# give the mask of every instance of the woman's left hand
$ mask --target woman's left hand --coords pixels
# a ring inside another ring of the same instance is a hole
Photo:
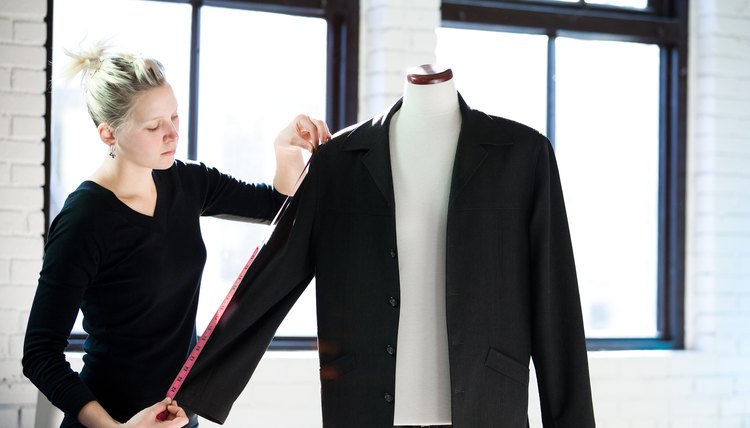
[[[292,122],[283,129],[277,136],[274,145],[278,149],[287,150],[297,148],[301,148],[312,153],[317,149],[319,145],[325,142],[331,138],[331,134],[325,121],[313,118],[307,115],[299,114],[294,118]]]

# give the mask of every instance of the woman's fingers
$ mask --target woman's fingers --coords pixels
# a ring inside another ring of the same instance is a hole
[[[308,143],[307,145],[299,144],[294,144],[312,151],[313,151],[322,143],[330,139],[331,135],[327,125],[324,120],[314,119],[306,115],[297,115],[296,122],[297,136]]]
[[[325,121],[312,118],[309,115],[299,114],[278,134],[275,144],[279,149],[286,149],[296,147],[312,152],[321,144],[331,138],[331,134]]]

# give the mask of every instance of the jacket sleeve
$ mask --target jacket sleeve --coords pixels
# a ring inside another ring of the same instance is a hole
[[[175,398],[183,407],[211,421],[223,424],[237,398],[245,387],[266,350],[278,327],[313,277],[313,255],[310,249],[315,207],[314,162],[307,176],[279,221],[267,243],[260,251],[240,283],[221,320],[213,331],[182,385]]]
[[[586,428],[595,426],[589,375],[587,353],[575,264],[560,179],[553,148],[546,139],[539,147],[534,175],[534,186],[530,226],[532,298],[532,356],[537,375],[543,423],[544,427]]]

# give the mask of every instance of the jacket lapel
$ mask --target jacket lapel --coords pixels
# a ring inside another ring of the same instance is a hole
[[[486,146],[497,146],[513,144],[512,138],[503,134],[501,129],[489,115],[470,108],[459,93],[458,95],[462,120],[453,168],[449,201],[449,207],[479,169],[488,154]],[[350,138],[344,146],[344,151],[363,150],[367,152],[360,158],[390,207],[395,205],[389,147],[389,127],[392,116],[401,108],[403,100],[399,99],[387,113],[378,116],[360,125],[349,128],[351,136],[356,134],[356,138]]]
[[[462,117],[462,121],[454,164],[449,200],[449,207],[452,206],[457,197],[469,182],[484,161],[488,154],[486,146],[499,146],[513,144],[512,139],[502,133],[502,129],[495,122],[491,116],[476,110],[471,109],[459,93],[459,101]]]
[[[345,151],[365,150],[361,160],[384,197],[389,207],[395,206],[389,146],[389,127],[392,116],[400,109],[403,99],[399,99],[388,112],[375,117],[360,126],[356,126],[350,135],[356,134],[356,138],[350,138],[344,146]]]

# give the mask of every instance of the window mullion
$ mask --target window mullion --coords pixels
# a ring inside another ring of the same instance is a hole
[[[555,146],[556,116],[556,82],[555,78],[556,70],[556,56],[555,51],[556,35],[552,34],[548,37],[547,56],[547,119],[546,134],[553,147]]]
[[[200,57],[200,25],[202,2],[198,1],[194,1],[192,10],[191,27],[190,58],[190,66],[188,112],[189,117],[188,128],[188,159],[192,160],[196,160],[198,155],[198,116],[199,79]]]
[[[348,5],[345,0],[331,1],[326,4],[326,18],[328,25],[327,105],[327,121],[330,129],[334,132],[357,122],[358,60],[358,20],[359,10],[358,5]]]

